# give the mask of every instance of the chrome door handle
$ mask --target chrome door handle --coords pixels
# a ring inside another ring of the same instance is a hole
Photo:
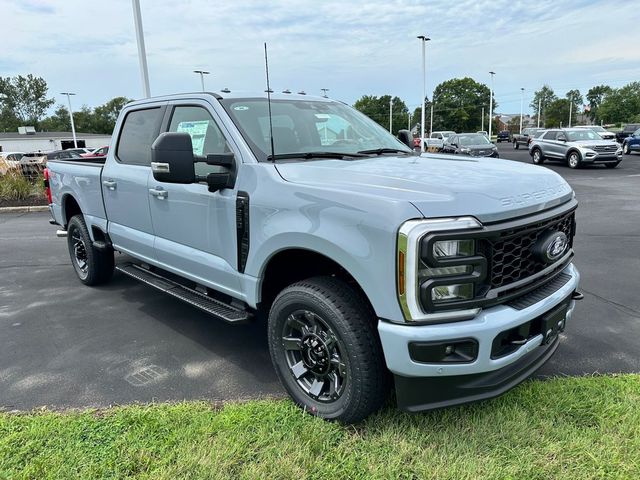
[[[117,182],[112,180],[105,180],[102,183],[107,189],[112,190],[116,190],[117,186]]]
[[[149,194],[161,200],[166,199],[168,196],[168,192],[160,187],[160,188],[155,189],[153,188],[149,189]]]

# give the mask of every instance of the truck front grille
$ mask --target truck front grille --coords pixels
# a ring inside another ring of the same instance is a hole
[[[574,211],[536,223],[499,232],[498,236],[487,240],[490,252],[489,259],[490,284],[491,288],[498,288],[524,279],[541,271],[548,266],[535,258],[532,248],[540,236],[547,231],[561,231],[568,237],[570,246],[572,246],[574,231]]]
[[[597,152],[607,153],[614,152],[614,153],[617,151],[618,147],[615,143],[611,145],[605,145],[607,146],[601,145],[597,146],[593,146],[592,149]]]

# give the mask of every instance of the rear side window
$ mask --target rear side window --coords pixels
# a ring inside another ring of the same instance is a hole
[[[126,116],[122,127],[117,147],[116,154],[119,161],[127,164],[150,165],[151,159],[151,145],[158,135],[162,117],[162,109],[159,107],[148,109],[131,111]]]
[[[543,139],[548,140],[555,140],[558,132],[552,131],[548,131],[550,132],[545,133],[543,137]]]

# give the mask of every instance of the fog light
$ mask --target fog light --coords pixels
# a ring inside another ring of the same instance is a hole
[[[461,300],[469,300],[473,298],[473,284],[469,283],[465,284],[443,285],[433,287],[431,291],[431,298],[434,303]]]

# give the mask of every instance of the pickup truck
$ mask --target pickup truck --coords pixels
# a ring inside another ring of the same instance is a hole
[[[624,140],[633,134],[636,130],[640,129],[640,124],[635,123],[635,124],[626,124],[620,132],[616,132],[616,138],[617,142],[622,144]]]
[[[53,224],[59,224],[58,236],[66,237],[72,266],[82,284],[95,285],[111,280],[115,270],[190,304],[220,320],[238,324],[250,321],[266,322],[271,360],[283,387],[302,409],[320,417],[348,423],[362,420],[383,405],[393,384],[400,409],[418,411],[494,397],[517,385],[550,358],[560,343],[560,334],[573,316],[580,274],[572,263],[576,200],[571,187],[555,172],[520,163],[472,157],[414,153],[408,130],[399,139],[353,108],[331,99],[289,94],[237,94],[227,92],[171,95],[128,103],[118,118],[107,157],[90,162],[50,161],[45,175]]]
[[[536,137],[536,135],[545,130],[544,128],[530,127],[522,130],[522,133],[514,133],[512,143],[513,141],[513,147],[517,150],[522,145],[526,147],[531,143],[532,139]]]

